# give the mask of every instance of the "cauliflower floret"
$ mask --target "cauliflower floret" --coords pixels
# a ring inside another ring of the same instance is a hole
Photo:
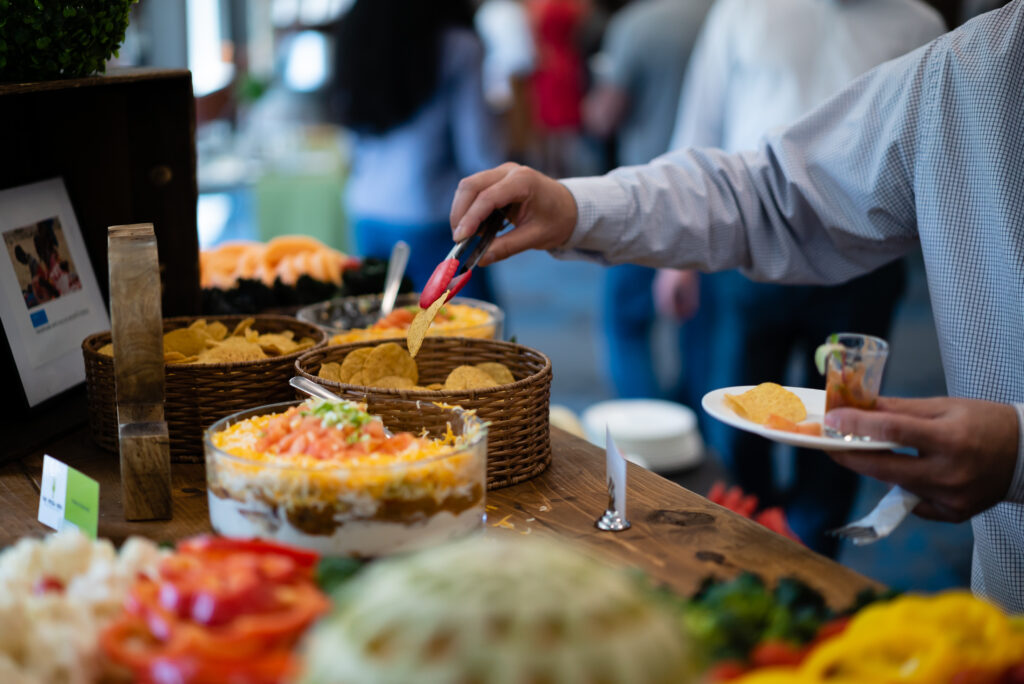
[[[77,531],[65,531],[43,539],[24,539],[0,554],[0,681],[4,684],[86,684],[97,679],[101,671],[98,637],[103,628],[121,609],[127,591],[139,573],[155,576],[160,559],[167,554],[151,542],[138,538],[128,539],[120,555],[108,540],[92,541]],[[45,578],[57,579],[65,587],[41,593],[35,591],[38,581]]]

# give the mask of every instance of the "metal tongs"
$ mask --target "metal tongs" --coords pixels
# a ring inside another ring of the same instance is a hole
[[[455,245],[444,260],[436,268],[422,291],[419,303],[421,308],[427,308],[450,289],[449,299],[454,296],[466,285],[474,268],[485,253],[499,232],[509,223],[502,209],[497,209],[482,221],[475,234]]]

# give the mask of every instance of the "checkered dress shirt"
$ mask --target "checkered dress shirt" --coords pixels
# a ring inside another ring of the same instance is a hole
[[[793,126],[765,137],[759,150],[732,155],[712,149],[675,151],[643,166],[621,168],[603,177],[564,180],[576,200],[580,217],[570,241],[556,256],[706,270],[742,269],[753,279],[806,284],[837,284],[874,269],[921,245],[950,394],[1015,404],[1020,426],[1024,425],[1024,0],[1015,0],[916,50],[869,72]],[[1013,612],[1024,614],[1024,454],[1019,452],[1015,474],[1003,502],[975,517],[972,588]],[[1024,452],[1024,426],[1019,448]]]

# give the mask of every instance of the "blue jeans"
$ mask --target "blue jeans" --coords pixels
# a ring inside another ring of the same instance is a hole
[[[823,388],[823,379],[813,365],[814,350],[832,332],[850,331],[887,337],[896,305],[904,287],[905,275],[902,260],[842,285],[829,287],[790,286],[754,283],[735,271],[701,276],[700,308],[697,317],[686,326],[683,402],[697,407],[703,394],[715,388],[784,380],[792,353],[800,358],[798,385]],[[835,464],[820,451],[800,449],[796,451],[794,481],[787,492],[775,485],[771,442],[753,434],[731,428],[698,411],[704,440],[723,457],[736,483],[746,491],[757,495],[764,505],[783,505],[795,533],[814,550],[833,556],[838,552],[838,541],[823,532],[846,523],[859,485],[858,475]]]
[[[603,306],[602,326],[607,350],[607,367],[611,382],[617,396],[625,398],[645,398],[658,397],[661,393],[653,363],[651,341],[651,329],[655,319],[652,289],[655,269],[628,264],[609,267],[604,273],[602,298]]]
[[[367,218],[353,216],[353,229],[357,253],[362,256],[375,257],[387,260],[394,244],[400,240],[406,241],[410,246],[410,256],[406,272],[412,281],[416,292],[421,291],[437,266],[447,255],[453,245],[450,225],[446,222],[423,224],[398,224]],[[494,302],[494,296],[486,269],[475,270],[459,295]]]

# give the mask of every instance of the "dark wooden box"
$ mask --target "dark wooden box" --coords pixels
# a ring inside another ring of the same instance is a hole
[[[130,69],[93,77],[36,83],[0,85],[0,190],[58,176],[64,179],[104,300],[108,302],[107,226],[120,224],[153,223],[157,236],[162,280],[164,317],[198,314],[200,301],[196,200],[195,107],[190,73],[186,70]],[[84,385],[28,410],[5,336],[0,336],[0,364],[9,405],[14,404],[14,411],[4,411],[0,424],[5,444],[0,450],[0,460],[23,453],[49,437],[86,420]]]

